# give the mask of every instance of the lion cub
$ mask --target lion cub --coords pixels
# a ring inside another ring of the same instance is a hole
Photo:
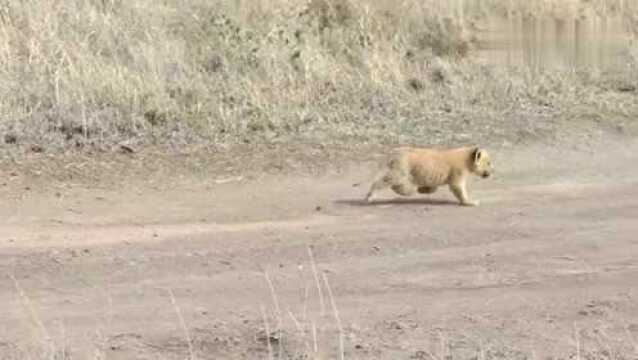
[[[466,188],[466,183],[470,173],[486,178],[490,176],[493,171],[492,163],[487,152],[477,147],[465,147],[446,150],[420,148],[400,148],[396,149],[386,164],[386,172],[373,183],[365,199],[369,202],[373,200],[375,193],[384,188],[389,187],[398,194],[408,196],[418,193],[425,194],[433,194],[439,186],[448,185],[451,191],[459,201],[461,205],[470,206],[479,206],[479,201],[469,199]]]

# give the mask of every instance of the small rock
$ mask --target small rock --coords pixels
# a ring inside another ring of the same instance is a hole
[[[16,144],[18,140],[16,135],[15,134],[7,133],[4,137],[4,142],[7,144]]]
[[[266,331],[262,330],[260,331],[259,331],[256,337],[258,341],[262,342],[263,343],[271,343],[269,344],[274,345],[278,344],[283,337],[283,332],[279,330],[275,330],[268,333]]]
[[[199,308],[198,307],[197,312],[202,315],[206,315],[208,314],[208,310],[204,308]]]
[[[632,84],[621,84],[617,86],[617,91],[622,92],[635,92],[637,87]]]
[[[132,154],[136,152],[132,147],[127,145],[122,144],[119,146],[119,150],[123,153],[128,154]]]
[[[44,152],[44,148],[42,146],[34,144],[29,147],[29,150],[34,153],[40,153]]]
[[[423,81],[420,80],[416,78],[412,78],[408,80],[408,86],[413,90],[418,92],[419,91],[423,90],[425,86],[423,82]]]

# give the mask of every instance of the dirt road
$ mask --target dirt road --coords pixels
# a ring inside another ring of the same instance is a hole
[[[279,358],[416,359],[628,359],[638,357],[638,171],[635,159],[637,145],[625,145],[609,149],[563,151],[534,148],[501,151],[496,154],[497,177],[472,182],[469,193],[483,202],[479,208],[457,207],[447,189],[428,197],[401,200],[386,192],[386,199],[369,206],[361,202],[375,168],[367,166],[316,178],[289,175],[271,176],[255,180],[230,179],[193,181],[161,192],[134,185],[111,189],[77,187],[29,189],[9,196],[0,205],[0,312],[0,359],[239,359]]]

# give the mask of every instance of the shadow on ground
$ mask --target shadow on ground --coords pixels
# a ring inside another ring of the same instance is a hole
[[[362,207],[388,205],[424,205],[447,206],[454,205],[458,206],[458,202],[443,199],[421,198],[393,198],[391,199],[385,199],[373,200],[372,202],[368,202],[364,199],[350,199],[336,200],[334,204],[353,206]]]

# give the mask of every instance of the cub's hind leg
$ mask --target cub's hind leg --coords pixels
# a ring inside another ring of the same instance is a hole
[[[388,173],[387,173],[375,180],[366,196],[365,201],[370,202],[374,199],[375,195],[378,191],[382,190],[388,187],[392,184],[392,176]]]
[[[400,183],[398,184],[393,184],[391,187],[392,190],[399,195],[408,196],[414,195],[417,191],[417,187],[415,185],[406,183]]]

